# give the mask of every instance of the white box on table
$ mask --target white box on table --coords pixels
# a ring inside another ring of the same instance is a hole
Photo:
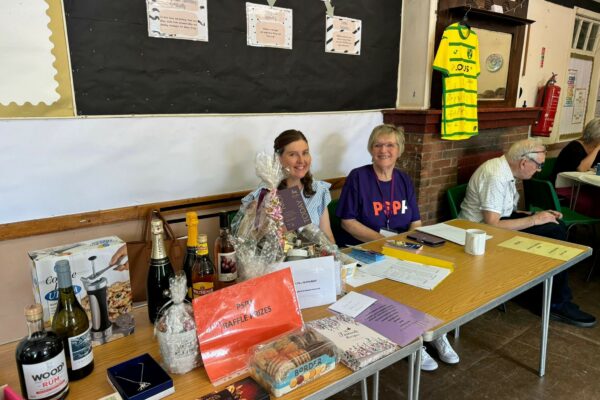
[[[93,345],[105,343],[130,334],[134,329],[134,319],[132,313],[132,301],[126,244],[118,237],[112,236],[28,252],[32,262],[31,267],[33,290],[35,301],[43,306],[45,325],[50,325],[57,306],[58,294],[57,277],[54,267],[57,261],[67,259],[70,264],[74,290],[79,301],[86,311],[90,322]]]

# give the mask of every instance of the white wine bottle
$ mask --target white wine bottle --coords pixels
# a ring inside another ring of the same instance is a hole
[[[185,273],[187,284],[187,290],[186,299],[191,302],[192,298],[192,269],[196,258],[196,254],[198,247],[197,239],[198,233],[198,218],[196,212],[188,212],[186,215],[186,223],[188,231],[187,242],[187,249],[182,268]]]
[[[52,323],[53,330],[62,338],[64,347],[67,354],[68,377],[72,381],[83,378],[91,373],[94,367],[94,362],[91,339],[90,324],[86,313],[76,297],[72,283],[70,263],[66,260],[60,260],[56,262],[54,269],[57,275],[59,289],[59,297],[56,311]]]

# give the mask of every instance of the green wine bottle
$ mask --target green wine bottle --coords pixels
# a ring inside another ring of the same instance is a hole
[[[76,297],[72,282],[70,265],[67,260],[59,260],[55,265],[54,269],[57,274],[59,295],[57,307],[52,322],[52,329],[62,338],[66,354],[69,380],[74,381],[82,378],[90,374],[94,368],[94,364],[90,328],[90,324],[86,313]]]

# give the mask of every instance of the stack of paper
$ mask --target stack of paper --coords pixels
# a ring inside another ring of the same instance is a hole
[[[452,272],[450,269],[401,260],[386,256],[386,260],[375,263],[364,265],[361,269],[362,271],[372,275],[393,280],[429,290],[433,289],[440,283]]]
[[[443,223],[440,223],[432,225],[419,227],[416,230],[436,236],[442,238],[460,245],[465,245],[466,235],[466,230],[461,228],[456,227]],[[486,239],[489,239],[493,236],[487,235]]]

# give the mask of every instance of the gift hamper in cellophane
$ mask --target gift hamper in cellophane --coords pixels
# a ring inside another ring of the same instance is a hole
[[[303,328],[281,336],[271,341],[253,347],[249,365],[251,374],[261,385],[269,390],[274,397],[279,397],[333,370],[339,358],[338,353],[333,343],[311,328]]]

